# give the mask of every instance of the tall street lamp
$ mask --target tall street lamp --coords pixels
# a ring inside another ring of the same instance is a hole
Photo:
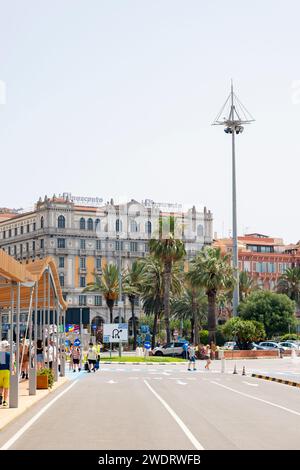
[[[237,316],[237,312],[239,301],[239,280],[238,257],[237,217],[236,190],[236,168],[235,145],[235,135],[239,135],[243,132],[245,124],[249,124],[255,120],[241,102],[234,92],[233,87],[233,83],[231,80],[231,91],[226,101],[212,125],[221,125],[226,126],[224,130],[226,134],[231,134],[232,139],[232,224],[233,246],[233,266],[235,279],[236,281],[233,296],[233,316]]]

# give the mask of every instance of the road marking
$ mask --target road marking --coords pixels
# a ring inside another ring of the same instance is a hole
[[[274,407],[278,408],[295,415],[300,416],[300,412],[296,411],[266,400],[259,398],[237,390],[219,383],[217,382],[211,381],[211,383],[224,388],[231,391],[251,399],[262,402]]]
[[[178,379],[176,383],[180,385],[186,385],[188,384],[179,380]]]
[[[147,381],[148,380],[144,380],[144,382],[147,387],[162,404],[174,419],[179,426],[190,441],[197,450],[204,450],[204,448],[200,443],[179,417],[167,403],[150,385]]]
[[[129,379],[136,380],[140,379],[138,378],[140,377],[129,377]]]
[[[74,382],[58,395],[44,407],[33,417],[11,438],[0,448],[0,450],[8,450],[26,431],[45,413],[53,404],[73,387],[79,380],[80,379],[78,379],[74,381]]]
[[[243,381],[243,383],[248,385],[251,386],[258,387],[258,384],[254,383],[250,383],[245,381]]]
[[[113,384],[118,383],[116,381],[112,380],[111,380],[106,383]]]

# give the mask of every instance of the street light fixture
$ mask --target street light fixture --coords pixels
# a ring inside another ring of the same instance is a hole
[[[235,135],[239,135],[243,132],[245,124],[249,124],[254,121],[254,119],[244,106],[236,95],[233,90],[233,83],[231,80],[231,91],[225,103],[214,121],[212,125],[221,125],[225,126],[224,133],[232,135],[232,212],[233,234],[233,266],[235,279],[236,281],[233,296],[233,316],[237,316],[237,312],[239,301],[239,281],[238,258],[237,218],[236,195],[236,173],[235,150]]]

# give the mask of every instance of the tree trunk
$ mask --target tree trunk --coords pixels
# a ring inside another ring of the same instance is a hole
[[[165,325],[166,329],[167,343],[170,343],[171,339],[170,324],[170,296],[171,274],[172,264],[171,262],[167,262],[165,263],[164,274],[164,309]]]
[[[160,312],[155,312],[154,317],[153,332],[152,337],[152,341],[151,348],[154,349],[155,345],[156,334],[157,330],[157,324],[159,313]]]
[[[194,319],[193,316],[190,320],[191,326],[191,334],[190,341],[192,345],[194,342]]]
[[[208,299],[208,323],[209,339],[209,343],[213,342],[216,343],[216,292],[214,291],[210,291],[207,293]]]
[[[133,336],[133,350],[136,350],[137,336],[136,326],[135,313],[135,303],[134,305],[135,296],[130,294],[129,299],[131,306],[132,318]]]

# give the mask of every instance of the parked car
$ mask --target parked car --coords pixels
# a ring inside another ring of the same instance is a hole
[[[253,342],[252,345],[252,349],[255,350],[264,350],[268,349],[266,347],[259,344]]]
[[[152,352],[154,356],[178,356],[185,357],[185,351],[184,346],[185,342],[171,342],[162,346],[156,347],[154,348]]]
[[[228,341],[230,342],[225,342],[224,347],[223,345],[223,349],[232,350],[233,350],[236,345],[236,342],[232,341]]]
[[[280,344],[272,341],[266,341],[264,342],[260,342],[259,345],[264,347],[264,349],[271,350],[281,350],[282,352],[287,349],[286,347],[278,345]]]
[[[295,343],[297,342],[288,341],[284,341],[284,342],[277,343],[281,346],[286,349],[292,349],[299,350],[299,344]]]

